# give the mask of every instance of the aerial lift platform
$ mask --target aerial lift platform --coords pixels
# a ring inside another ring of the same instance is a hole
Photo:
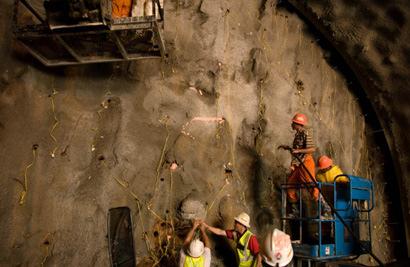
[[[373,185],[372,181],[364,178],[350,175],[341,175],[336,177],[333,183],[326,183],[284,184],[281,186],[282,198],[282,223],[283,231],[288,232],[291,227],[292,231],[292,244],[294,252],[294,260],[295,266],[313,266],[320,263],[332,261],[351,260],[367,252],[371,251],[371,219],[370,214],[374,207],[374,198]],[[329,205],[333,206],[334,214],[332,218],[325,218],[321,216],[322,212],[322,202],[318,200],[313,206],[314,213],[305,209],[307,202],[314,202],[314,200],[303,197],[309,195],[308,191],[317,186],[322,193],[320,197],[326,196]],[[289,216],[287,210],[287,189],[296,189],[299,194],[299,216]],[[349,179],[349,183],[339,183],[338,181],[343,176]]]
[[[14,31],[16,39],[36,58],[46,66],[58,66],[123,61],[130,61],[148,58],[166,58],[167,54],[162,34],[164,23],[164,9],[160,0],[144,0],[149,3],[149,10],[144,9],[143,14],[120,17],[115,17],[112,13],[112,0],[15,0],[14,15]],[[87,5],[84,13],[73,9],[73,3],[82,4],[83,8]],[[32,4],[37,1],[37,6]],[[38,7],[38,2],[43,5]]]

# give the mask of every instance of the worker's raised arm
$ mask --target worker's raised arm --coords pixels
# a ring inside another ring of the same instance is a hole
[[[292,149],[292,153],[295,154],[300,154],[298,153],[307,154],[311,154],[315,152],[316,148],[314,147],[309,147],[311,148],[299,149]]]
[[[204,244],[205,247],[210,248],[210,242],[208,236],[207,237],[205,226],[203,222],[200,226],[200,229],[202,237]]]
[[[195,231],[201,223],[201,221],[197,220],[196,219],[193,223],[193,225],[186,237],[184,241],[183,247],[188,247],[193,237]]]
[[[256,257],[256,266],[258,267],[262,267],[262,260],[261,253],[258,253]]]
[[[226,233],[226,231],[219,228],[214,227],[207,225],[204,221],[203,224],[207,230],[217,235],[223,236],[227,236]]]

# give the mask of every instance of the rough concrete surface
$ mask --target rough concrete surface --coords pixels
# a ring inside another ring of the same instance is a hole
[[[0,2],[0,57],[1,86],[0,91],[0,240],[0,266],[108,266],[107,213],[111,207],[127,206],[131,207],[138,266],[176,266],[174,261],[189,225],[184,218],[181,201],[191,199],[203,203],[208,224],[232,228],[233,216],[244,210],[251,215],[252,230],[260,237],[271,227],[280,227],[280,185],[286,178],[291,157],[285,152],[276,150],[279,144],[290,144],[293,138],[290,121],[295,112],[305,112],[309,117],[317,147],[316,158],[323,153],[331,155],[344,171],[371,179],[376,182],[377,204],[372,216],[375,227],[373,233],[374,253],[386,262],[394,258],[390,228],[388,192],[383,189],[389,178],[373,132],[379,130],[365,120],[366,114],[343,74],[326,61],[326,51],[317,44],[316,38],[297,15],[276,7],[276,1],[206,0],[165,1],[166,20],[164,34],[170,58],[168,63],[155,60],[143,60],[131,63],[94,65],[49,69],[41,66],[14,43],[11,31],[12,0]],[[232,266],[232,257],[220,249],[230,245],[221,239],[213,238],[213,266]],[[19,205],[25,178],[27,182],[26,194]],[[368,257],[359,260],[370,264]],[[178,164],[175,170],[170,169],[173,163]]]

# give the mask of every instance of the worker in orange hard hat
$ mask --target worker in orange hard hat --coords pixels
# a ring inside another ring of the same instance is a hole
[[[292,159],[290,169],[291,169],[291,173],[288,178],[287,184],[306,184],[310,185],[309,190],[314,200],[318,202],[319,196],[319,190],[315,185],[316,181],[315,176],[315,163],[312,155],[316,149],[314,144],[312,130],[307,128],[308,120],[305,114],[298,113],[293,117],[291,126],[295,133],[292,148],[291,147]],[[288,215],[291,217],[295,217],[300,216],[297,203],[298,201],[298,197],[296,188],[289,188],[286,193],[291,204],[292,212]],[[330,214],[330,207],[324,203],[324,214]],[[302,161],[305,168],[303,167],[297,157]],[[279,146],[283,148],[287,146]]]
[[[316,177],[318,181],[323,182],[329,183],[333,183],[335,178],[339,175],[343,174],[343,173],[339,166],[335,165],[333,165],[333,160],[330,158],[324,155],[322,155],[318,160],[318,168],[319,170]],[[338,177],[337,182],[347,182],[349,181],[347,177],[343,176],[339,178]]]

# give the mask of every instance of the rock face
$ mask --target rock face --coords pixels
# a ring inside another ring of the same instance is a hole
[[[374,251],[383,261],[389,261],[394,257],[392,244],[384,240],[394,240],[397,233],[389,231],[388,223],[398,219],[390,211],[390,191],[384,189],[391,176],[384,164],[385,157],[376,135],[380,129],[366,119],[367,114],[350,81],[336,66],[328,63],[329,52],[319,45],[317,38],[297,15],[277,6],[275,1],[253,1],[203,0],[165,1],[166,24],[164,34],[170,57],[168,63],[152,60],[143,60],[131,63],[94,65],[47,70],[15,46],[11,33],[12,0],[0,3],[0,25],[1,84],[0,91],[0,147],[1,151],[0,208],[0,265],[37,265],[43,262],[52,266],[109,266],[107,234],[107,210],[112,207],[129,206],[132,212],[138,266],[150,266],[159,261],[161,266],[174,266],[180,246],[189,226],[178,214],[183,200],[194,195],[195,205],[199,203],[208,223],[222,227],[232,227],[232,218],[242,211],[250,213],[252,230],[260,236],[273,227],[280,227],[281,184],[286,180],[290,158],[286,152],[275,150],[278,145],[291,143],[294,137],[289,122],[296,111],[307,114],[317,147],[315,157],[328,153],[345,172],[373,179],[376,184],[377,202],[373,217],[377,226],[373,233]],[[231,266],[232,260],[227,241],[215,238],[213,264]],[[391,137],[398,142],[405,142],[399,128],[395,128]],[[24,204],[19,206],[19,196],[23,189],[27,191]],[[31,151],[34,144],[38,145],[36,152]],[[406,158],[403,168],[409,164]]]
[[[181,203],[180,212],[180,217],[185,220],[189,220],[188,221],[197,219],[198,220],[205,220],[206,218],[206,210],[204,205],[200,200],[195,198],[191,196],[186,197]]]

